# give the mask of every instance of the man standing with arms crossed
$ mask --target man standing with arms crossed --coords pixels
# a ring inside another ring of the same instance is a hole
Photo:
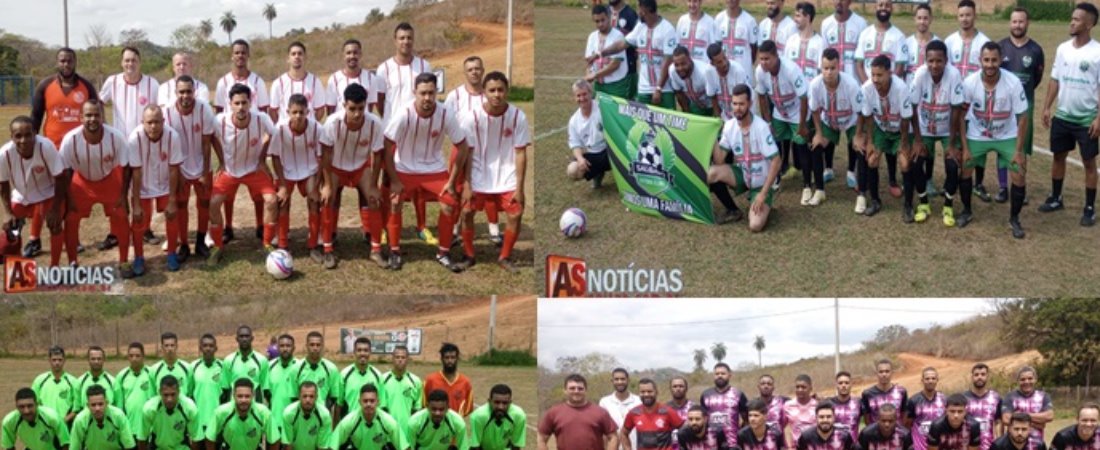
[[[1026,168],[1026,158],[1031,155],[1033,147],[1035,98],[1035,90],[1042,80],[1043,73],[1045,68],[1045,53],[1039,44],[1028,36],[1029,21],[1029,12],[1024,8],[1017,6],[1010,15],[1010,36],[1005,38],[1000,41],[1003,56],[1001,67],[1011,72],[1019,78],[1023,85],[1028,104],[1028,122],[1023,144]],[[996,197],[1000,203],[1008,199],[1008,193],[1002,188]],[[998,174],[999,180],[1008,175],[999,169]],[[1025,205],[1027,200],[1025,196]]]

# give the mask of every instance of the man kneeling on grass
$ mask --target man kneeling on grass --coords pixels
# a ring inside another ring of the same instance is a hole
[[[567,168],[567,175],[574,180],[591,180],[593,190],[599,188],[602,183],[604,174],[610,170],[610,166],[599,107],[592,97],[592,87],[590,83],[584,80],[577,80],[573,85],[572,90],[575,101],[578,105],[578,109],[570,119],[568,126],[568,144],[572,152],[571,161]]]

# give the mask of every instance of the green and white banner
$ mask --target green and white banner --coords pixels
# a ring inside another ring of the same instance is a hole
[[[630,210],[644,214],[710,224],[715,223],[708,186],[706,182],[713,148],[722,126],[721,119],[693,115],[659,107],[635,102],[601,93],[598,98],[606,139],[611,149],[610,160],[622,201]]]

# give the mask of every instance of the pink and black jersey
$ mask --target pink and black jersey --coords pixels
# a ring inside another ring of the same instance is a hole
[[[783,406],[789,399],[784,396],[772,396],[770,400],[767,403],[767,413],[766,420],[768,424],[776,425],[778,426],[782,417],[783,411]]]
[[[906,406],[906,416],[912,419],[912,426],[910,432],[913,437],[913,445],[915,450],[924,450],[928,447],[926,442],[929,430],[933,422],[944,414],[946,409],[946,399],[943,393],[937,391],[932,399],[927,398],[923,393],[919,393],[908,399]]]
[[[888,389],[884,391],[876,385],[862,392],[861,397],[863,414],[868,425],[877,422],[878,418],[878,412],[882,405],[889,403],[894,405],[897,411],[899,411],[898,420],[902,418],[902,412],[907,400],[907,390],[902,386],[895,384]]]
[[[700,403],[707,412],[709,425],[712,431],[726,430],[727,444],[731,447],[737,445],[737,434],[733,430],[740,429],[740,420],[742,416],[747,416],[747,396],[736,387],[728,386],[726,390],[720,391],[716,388],[709,388],[702,393]]]
[[[980,424],[969,415],[965,417],[965,422],[957,429],[950,427],[946,415],[936,420],[931,426],[927,439],[927,445],[930,447],[936,447],[942,450],[966,450],[971,447],[978,447],[981,442]]]
[[[686,422],[688,411],[696,404],[690,400],[685,398],[681,405],[677,405],[671,401],[665,403],[665,406],[671,409],[678,414],[680,418]],[[673,442],[672,449],[679,449],[683,448],[678,445],[678,433],[674,432],[673,435]]]
[[[1024,443],[1023,447],[1017,448],[1008,434],[1005,434],[996,439],[991,446],[991,450],[1047,450],[1046,442],[1036,440],[1029,438],[1027,442]]]
[[[838,396],[827,399],[833,405],[835,421],[834,428],[847,430],[851,435],[858,435],[859,429],[859,422],[862,416],[862,403],[861,399],[850,395],[847,400],[840,400]]]
[[[1083,440],[1080,438],[1076,424],[1074,424],[1062,429],[1056,433],[1052,441],[1051,448],[1054,450],[1100,450],[1100,439],[1095,432],[1089,440]]]
[[[844,430],[834,429],[827,437],[821,437],[816,428],[801,435],[797,443],[797,450],[858,450],[857,444],[851,434]]]
[[[910,450],[913,446],[913,440],[909,431],[900,425],[896,425],[890,433],[885,435],[879,425],[876,423],[867,427],[859,433],[858,441],[860,450]]]
[[[643,406],[636,406],[629,411],[624,420],[622,427],[626,432],[636,431],[637,450],[664,450],[671,449],[673,445],[672,434],[684,424],[683,420],[675,410],[663,405],[659,405],[652,410],[648,410]]]
[[[758,440],[750,425],[746,426],[737,433],[736,439],[739,445],[737,448],[741,450],[782,450],[786,448],[783,431],[778,426],[768,424],[765,428],[764,436]]]
[[[709,429],[704,432],[702,436],[697,435],[690,427],[685,426],[676,433],[677,440],[680,450],[733,450],[725,444],[726,440],[723,432],[712,433]]]
[[[1035,414],[1054,409],[1050,396],[1042,390],[1035,390],[1029,395],[1025,395],[1017,389],[1008,393],[1002,400],[1001,405],[1002,407],[1001,414],[1019,412],[1024,412],[1030,414]],[[1043,428],[1037,428],[1032,426],[1030,430],[1030,440],[1041,443],[1044,442],[1044,437]]]
[[[981,434],[981,441],[980,450],[988,450],[993,441],[993,427],[999,422],[1001,410],[1001,400],[1000,396],[996,391],[990,390],[984,395],[980,397],[969,390],[963,393],[967,400],[967,404],[966,409],[969,416],[979,423]]]
[[[808,402],[804,404],[800,403],[797,399],[790,399],[783,404],[780,422],[780,429],[790,428],[790,440],[787,445],[792,448],[804,432],[812,432],[816,425],[816,415],[815,411],[818,404],[816,398],[810,398]]]

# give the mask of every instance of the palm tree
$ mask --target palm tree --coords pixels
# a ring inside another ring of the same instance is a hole
[[[757,335],[755,338],[753,345],[756,350],[757,350],[758,354],[758,367],[762,367],[762,351],[766,345],[765,340],[763,336]]]
[[[696,365],[696,371],[703,371],[703,365],[707,358],[706,349],[695,349],[694,351],[693,358]]]
[[[212,20],[208,19],[201,21],[199,27],[200,32],[204,40],[207,40],[211,37],[214,30]]]
[[[220,20],[220,25],[223,30],[227,33],[230,43],[232,43],[232,31],[237,27],[237,22],[234,14],[230,11],[226,11],[223,15]]]
[[[725,357],[727,353],[727,349],[724,343],[718,342],[713,344],[711,349],[711,353],[715,360],[721,363]]]
[[[263,15],[269,23],[269,39],[273,37],[272,30],[272,24],[273,20],[277,17],[277,12],[274,4],[270,3],[265,6],[263,10]]]

